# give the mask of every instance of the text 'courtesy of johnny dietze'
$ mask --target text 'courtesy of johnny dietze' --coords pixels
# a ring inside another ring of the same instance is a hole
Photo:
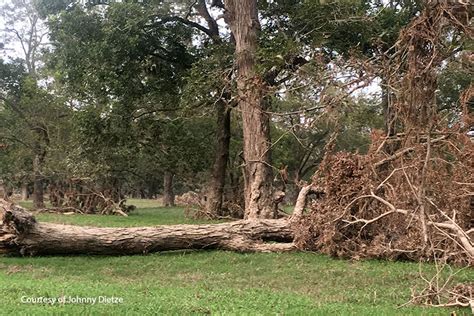
[[[88,297],[70,296],[50,297],[38,296],[40,297],[35,297],[21,296],[21,303],[28,304],[46,304],[50,305],[61,304],[87,304],[91,305],[100,304],[120,304],[124,303],[124,299],[122,297],[106,296]]]

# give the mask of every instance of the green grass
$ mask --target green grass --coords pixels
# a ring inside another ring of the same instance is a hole
[[[156,225],[189,224],[216,223],[220,221],[193,220],[184,216],[184,209],[179,207],[161,207],[157,201],[153,200],[145,200],[131,199],[126,203],[138,207],[135,211],[129,213],[129,217],[117,216],[90,215],[86,214],[82,215],[79,214],[65,215],[49,213],[44,213],[35,215],[38,220],[63,224],[70,224],[88,226],[111,227],[153,226]],[[30,200],[25,202],[19,202],[20,205],[29,208],[33,206]]]
[[[332,259],[326,256],[312,253],[259,254],[243,254],[220,251],[190,251],[186,252],[170,252],[139,256],[102,257],[98,256],[43,257],[23,258],[0,257],[0,315],[48,315],[52,314],[83,315],[147,315],[166,314],[187,315],[191,314],[246,315],[447,315],[453,309],[437,309],[412,306],[396,309],[410,299],[410,286],[421,285],[418,263],[402,262],[364,261],[356,262]],[[40,220],[95,226],[136,226],[196,222],[184,218],[181,208],[155,208],[152,201],[131,202],[141,207],[127,218],[112,216],[76,216],[41,214]],[[84,297],[114,296],[123,298],[124,302],[116,305],[96,304],[72,304],[38,305],[21,303],[21,297],[58,297],[63,296]],[[456,276],[456,281],[474,280],[474,271],[466,268]],[[428,273],[434,273],[434,265],[422,264],[422,270]],[[456,310],[457,315],[468,315],[468,310]]]

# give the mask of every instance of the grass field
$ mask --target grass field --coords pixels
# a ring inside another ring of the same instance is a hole
[[[129,256],[111,257],[89,256],[17,258],[0,257],[0,315],[49,315],[53,314],[82,315],[182,315],[197,314],[252,315],[448,315],[453,309],[438,309],[409,306],[400,309],[396,308],[410,299],[410,286],[420,285],[419,268],[431,275],[435,269],[433,265],[404,262],[364,261],[358,262],[339,260],[312,253],[258,254],[243,254],[220,251],[188,251],[159,253],[143,256]],[[197,222],[185,218],[181,208],[160,208],[152,201],[132,201],[139,208],[127,218],[114,216],[58,215],[44,214],[37,216],[40,221],[97,226],[134,226],[188,223]],[[121,297],[124,303],[116,304],[27,304],[21,302],[22,298],[39,297],[103,297]],[[474,269],[465,269],[456,275],[456,281],[474,280]],[[456,310],[457,315],[469,315],[467,310]]]

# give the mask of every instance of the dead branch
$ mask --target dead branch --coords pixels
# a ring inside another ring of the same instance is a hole
[[[382,160],[375,163],[374,165],[377,169],[378,168],[384,165],[389,162],[393,161],[409,153],[414,151],[417,147],[408,147],[410,148],[405,148],[390,156]],[[443,135],[430,141],[429,140],[430,144],[434,144],[443,140],[447,138],[448,137],[447,135]]]
[[[307,202],[307,196],[311,193],[323,193],[313,184],[307,184],[303,186],[298,195],[296,203],[292,214],[290,220],[294,222],[295,221],[299,220],[302,216]]]

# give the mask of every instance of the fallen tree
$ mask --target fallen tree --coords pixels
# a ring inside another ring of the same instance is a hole
[[[0,253],[25,256],[67,254],[97,254],[104,255],[143,254],[162,251],[186,249],[217,249],[247,252],[277,252],[290,251],[296,249],[292,242],[293,234],[288,221],[284,220],[244,220],[212,225],[176,225],[151,227],[111,228],[85,227],[79,226],[37,222],[33,215],[21,207],[0,199]]]
[[[116,185],[111,185],[107,183],[97,184],[86,178],[70,178],[51,182],[48,187],[49,197],[52,207],[37,208],[36,211],[54,213],[72,213],[87,214],[116,215],[127,216],[128,212],[135,208],[131,205],[126,205],[126,200],[120,190]]]
[[[471,108],[474,101],[474,84],[467,87],[449,111],[459,116],[454,119],[442,111],[438,99],[439,84],[438,76],[450,58],[470,58],[461,45],[455,49],[445,41],[450,38],[459,38],[459,42],[474,37],[474,33],[470,21],[472,13],[465,3],[429,2],[421,12],[400,34],[395,46],[384,54],[388,58],[386,67],[382,69],[390,95],[389,105],[394,117],[390,124],[394,132],[386,133],[373,130],[368,154],[336,153],[327,145],[324,158],[312,180],[312,185],[322,192],[310,205],[310,211],[296,223],[295,242],[300,249],[322,252],[333,256],[357,259],[364,258],[375,258],[395,260],[431,261],[440,260],[465,266],[474,266],[474,173],[474,142],[466,133],[474,121],[474,114]],[[305,190],[310,191],[312,186],[307,186]]]

